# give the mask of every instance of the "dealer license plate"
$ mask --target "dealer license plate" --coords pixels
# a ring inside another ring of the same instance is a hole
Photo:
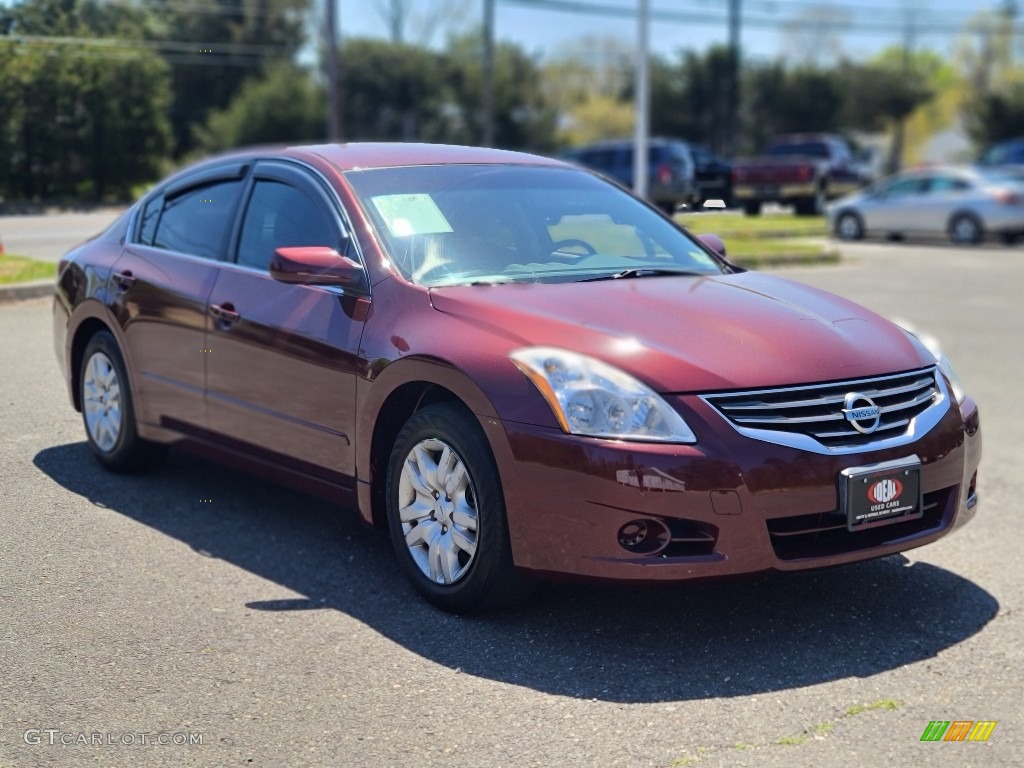
[[[916,519],[923,515],[920,475],[921,467],[920,459],[916,455],[908,458],[869,466],[849,468],[841,472],[839,484],[841,506],[847,520],[847,528],[851,531],[865,530],[873,527]]]

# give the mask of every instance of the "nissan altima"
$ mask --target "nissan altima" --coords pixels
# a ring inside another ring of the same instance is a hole
[[[100,236],[68,253],[60,264],[54,306],[54,342],[73,407],[82,413],[87,441],[98,461],[114,472],[152,468],[171,446],[203,452],[354,509],[365,522],[388,530],[400,566],[426,599],[455,613],[499,607],[523,597],[538,579],[559,577],[624,582],[666,582],[825,567],[890,555],[935,541],[974,516],[981,443],[978,409],[935,344],[849,301],[784,279],[742,270],[650,206],[588,171],[546,158],[488,149],[404,144],[348,144],[245,151],[204,161],[161,182]]]
[[[867,188],[832,203],[827,210],[830,230],[843,240],[857,240],[870,235],[895,236],[947,236],[956,245],[976,245],[992,235],[1009,245],[1016,243],[1024,236],[1024,186],[1018,173],[1003,170],[944,167],[931,167],[907,171],[882,180]]]

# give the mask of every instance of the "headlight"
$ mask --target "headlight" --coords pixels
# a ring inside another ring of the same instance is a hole
[[[956,402],[961,405],[966,395],[958,378],[953,369],[948,357],[942,352],[938,342],[934,337],[914,329],[910,324],[903,321],[897,320],[896,322],[905,332],[918,341],[930,352],[935,359],[939,369],[946,377],[950,383]]]
[[[535,384],[548,403],[562,428],[567,433],[606,438],[677,443],[696,443],[696,437],[682,417],[651,389],[628,374],[598,360],[562,349],[543,347],[533,347],[513,351],[510,356],[515,365]]]

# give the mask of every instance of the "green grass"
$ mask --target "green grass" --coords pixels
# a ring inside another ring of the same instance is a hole
[[[56,275],[56,265],[52,263],[36,261],[27,257],[11,255],[0,255],[0,284],[12,284],[44,279],[54,279]]]
[[[695,233],[712,233],[720,235],[724,239],[740,239],[786,237],[824,237],[828,234],[825,220],[823,216],[810,217],[781,214],[752,217],[734,213],[684,213],[675,215],[676,221],[682,224]]]
[[[847,709],[845,713],[846,717],[851,717],[859,715],[865,712],[877,710],[888,710],[890,711],[899,709],[902,703],[891,699],[883,699],[871,703],[852,706]]]
[[[693,213],[676,215],[676,220],[695,234],[718,234],[724,241],[729,258],[744,267],[759,268],[782,264],[809,264],[834,263],[839,260],[838,254],[824,239],[827,233],[824,217],[801,217],[785,214],[751,217],[733,213]]]
[[[728,258],[735,263],[748,268],[760,268],[773,265],[790,264],[836,263],[840,260],[838,252],[824,245],[795,239],[774,239],[752,241],[746,240],[730,240],[725,241]]]
[[[746,750],[784,746],[800,746],[812,739],[821,740],[830,734],[838,723],[867,712],[879,710],[892,711],[900,708],[904,702],[889,699],[883,699],[872,702],[848,707],[843,714],[834,720],[825,721],[806,729],[800,734],[782,737],[772,742],[761,744],[755,744],[744,742],[738,742],[731,747],[735,750]],[[691,755],[677,759],[671,763],[672,768],[677,768],[694,765],[704,759],[709,751],[707,747],[699,747],[696,755]]]
[[[778,739],[775,744],[783,746],[796,746],[801,745],[807,741],[808,737],[804,735],[797,736],[789,736]]]

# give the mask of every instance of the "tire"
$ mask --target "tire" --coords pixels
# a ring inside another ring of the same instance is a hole
[[[514,570],[503,494],[496,464],[481,428],[469,414],[455,404],[443,403],[426,407],[412,415],[398,435],[387,469],[386,502],[389,532],[396,555],[416,590],[434,605],[446,611],[461,614],[501,608],[523,600],[532,589],[532,583]]]
[[[1023,236],[1021,233],[1013,232],[1005,232],[1000,235],[1000,239],[1003,244],[1007,246],[1011,246],[1016,245],[1021,242]]]
[[[979,219],[971,213],[961,213],[953,216],[950,221],[948,229],[950,240],[956,245],[976,245],[984,239],[984,229]]]
[[[761,213],[762,205],[761,201],[745,201],[742,205],[745,214],[749,216],[759,216]]]
[[[839,214],[836,220],[835,229],[835,234],[839,239],[848,241],[861,240],[864,236],[864,226],[860,215],[852,211],[844,211]]]
[[[95,456],[107,469],[117,472],[139,471],[153,468],[161,463],[166,454],[167,446],[147,441],[139,437],[134,416],[133,401],[126,369],[115,339],[108,331],[99,331],[90,338],[85,348],[79,373],[80,401],[82,405],[82,414],[88,443]]]
[[[827,198],[824,186],[817,186],[814,196],[797,199],[794,205],[796,214],[803,216],[812,216],[821,215],[824,210]]]

